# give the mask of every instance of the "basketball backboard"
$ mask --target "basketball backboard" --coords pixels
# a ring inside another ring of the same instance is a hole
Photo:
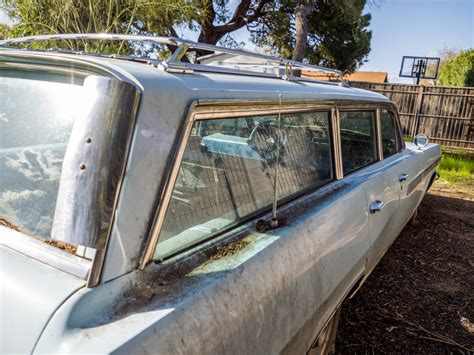
[[[402,77],[416,78],[418,84],[420,79],[435,79],[437,78],[440,59],[441,58],[429,57],[403,56],[399,76]]]

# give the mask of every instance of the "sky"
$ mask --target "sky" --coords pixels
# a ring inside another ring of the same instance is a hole
[[[412,79],[398,78],[402,56],[406,55],[413,56],[439,56],[441,50],[445,47],[460,50],[474,47],[474,0],[371,0],[365,10],[372,15],[370,28],[372,32],[371,52],[369,53],[367,63],[363,64],[360,70],[389,72],[389,82],[402,82],[413,83]],[[236,40],[248,43],[246,48],[253,50],[254,46],[248,40],[248,33],[244,28],[233,35]],[[181,35],[189,39],[196,39],[196,34],[185,30]],[[7,17],[0,12],[0,24],[8,21]],[[239,0],[230,0],[235,3]]]
[[[438,57],[444,47],[452,48],[460,50],[474,48],[474,0],[379,0],[379,6],[369,6],[365,8],[372,14],[371,28],[372,32],[371,52],[368,57],[368,62],[363,65],[361,70],[380,71],[389,72],[389,82],[405,82],[412,83],[412,79],[403,79],[398,77],[401,61],[403,55],[416,56],[431,56]]]

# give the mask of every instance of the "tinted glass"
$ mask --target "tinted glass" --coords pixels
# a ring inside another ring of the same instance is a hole
[[[62,164],[75,116],[75,107],[82,94],[83,85],[72,85],[68,83],[72,78],[66,76],[35,72],[24,72],[8,70],[0,70],[0,217],[5,224],[11,223],[26,233],[45,238],[50,237],[51,228],[59,186]]]
[[[222,231],[231,225],[271,206],[274,193],[273,187],[275,168],[278,163],[278,195],[281,199],[292,197],[330,181],[333,177],[329,129],[329,114],[325,112],[282,116],[279,129],[277,116],[253,117],[199,121],[195,123],[187,145],[164,221],[155,254],[155,259],[164,257]]]
[[[397,133],[395,121],[395,116],[390,112],[382,109],[380,116],[381,133],[382,139],[383,156],[387,157],[397,152]]]
[[[375,122],[375,112],[340,112],[341,147],[342,151],[343,167],[344,175],[363,167],[377,160],[376,145]]]

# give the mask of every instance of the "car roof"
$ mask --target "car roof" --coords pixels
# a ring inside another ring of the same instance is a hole
[[[186,99],[275,99],[280,92],[284,100],[340,100],[363,101],[390,103],[389,99],[382,95],[377,93],[327,82],[317,82],[310,80],[286,80],[276,76],[272,77],[251,73],[213,72],[208,69],[201,71],[196,69],[190,73],[181,73],[171,72],[158,68],[155,63],[142,60],[127,60],[120,58],[116,58],[83,54],[79,55],[75,54],[57,53],[53,51],[41,51],[0,48],[0,55],[21,55],[21,57],[40,57],[44,60],[54,62],[60,58],[82,63],[86,67],[91,64],[99,66],[105,71],[115,73],[124,80],[128,80],[139,86],[142,91],[155,91],[161,88],[182,93]]]
[[[195,71],[191,74],[172,73],[161,70],[152,65],[111,58],[99,58],[104,64],[118,67],[133,77],[145,89],[155,87],[161,80],[165,80],[176,89],[180,87],[196,94],[201,98],[205,92],[209,99],[239,99],[253,98],[269,98],[267,93],[272,93],[271,97],[276,98],[275,93],[283,93],[283,99],[300,100],[308,99],[317,100],[342,100],[391,102],[388,98],[375,92],[339,85],[332,83],[316,82],[309,80],[296,81],[283,79],[278,77],[269,77],[263,76],[201,71]],[[88,60],[98,60],[95,58],[84,58]]]

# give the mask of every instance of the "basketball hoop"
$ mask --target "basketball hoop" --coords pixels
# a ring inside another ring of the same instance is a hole
[[[436,79],[438,74],[438,70],[440,61],[440,58],[430,57],[403,56],[399,76],[404,77],[412,78],[416,79],[417,86],[420,82],[420,79]]]

